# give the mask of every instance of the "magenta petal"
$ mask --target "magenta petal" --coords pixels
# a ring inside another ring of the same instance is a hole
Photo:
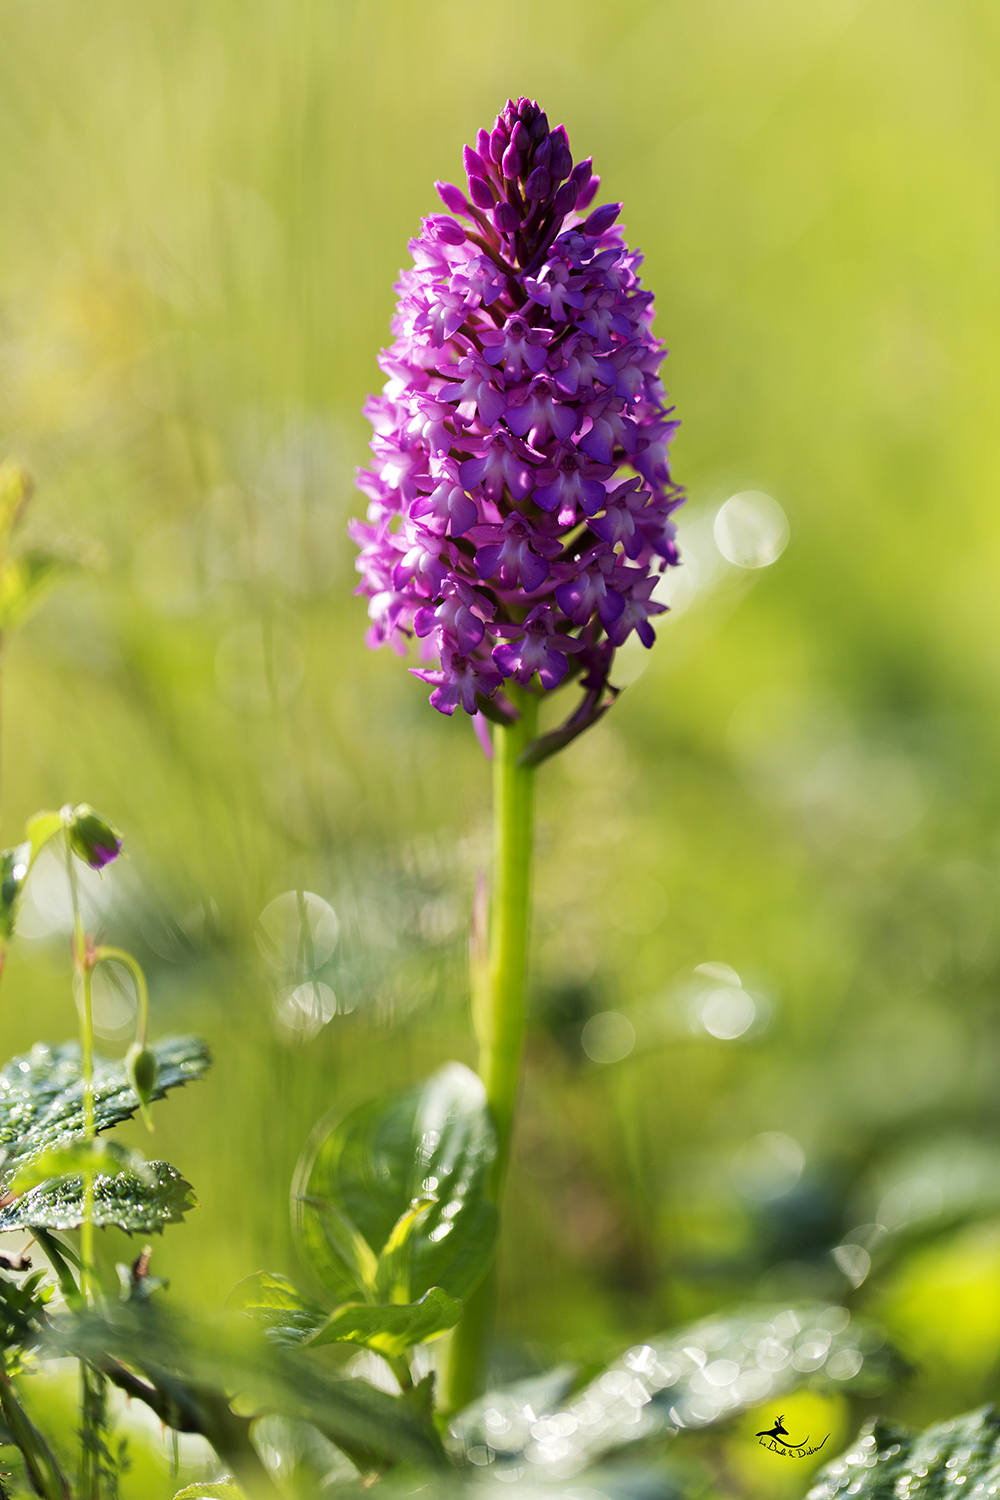
[[[525,548],[522,552],[520,563],[521,580],[526,591],[530,594],[540,588],[549,576],[549,564]]]

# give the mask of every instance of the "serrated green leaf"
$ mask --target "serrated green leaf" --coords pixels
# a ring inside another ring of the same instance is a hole
[[[31,844],[26,842],[12,848],[0,851],[0,944],[4,944],[10,940],[14,930],[25,880],[30,866],[31,854]]]
[[[813,1303],[790,1306],[754,1305],[657,1336],[647,1344],[636,1345],[561,1408],[541,1406],[517,1391],[511,1396],[493,1391],[452,1420],[451,1434],[464,1452],[478,1444],[498,1448],[512,1463],[537,1434],[536,1420],[556,1416],[553,1433],[567,1429],[565,1461],[579,1469],[608,1451],[645,1439],[669,1436],[679,1428],[704,1428],[731,1418],[750,1407],[780,1397],[801,1386],[859,1393],[881,1388],[904,1368],[877,1327],[851,1317],[845,1308]],[[505,1421],[502,1444],[497,1442],[484,1416],[492,1407]],[[701,1372],[716,1363],[725,1380],[716,1383]]]
[[[230,1481],[222,1481],[213,1483],[197,1483],[187,1486],[175,1494],[172,1500],[216,1500],[216,1496],[221,1500],[244,1500],[244,1492],[234,1483]]]
[[[254,1319],[274,1343],[290,1346],[301,1345],[322,1325],[327,1315],[325,1309],[301,1292],[290,1279],[279,1273],[261,1271],[244,1278],[231,1291],[226,1300],[227,1309],[244,1313]]]
[[[438,1288],[431,1288],[417,1303],[406,1305],[395,1304],[373,1305],[361,1303],[348,1304],[339,1308],[309,1340],[310,1347],[339,1342],[359,1344],[391,1357],[401,1355],[408,1349],[436,1338],[457,1324],[462,1312],[462,1303]]]
[[[29,818],[25,826],[25,838],[30,846],[29,870],[33,865],[41,851],[49,841],[64,829],[64,822],[60,812],[42,811]]]
[[[300,1161],[293,1190],[293,1218],[301,1252],[319,1281],[341,1302],[373,1300],[371,1286],[363,1285],[331,1227],[331,1212],[357,1231],[372,1254],[378,1257],[415,1201],[433,1195],[436,1201],[412,1223],[404,1255],[392,1268],[397,1285],[405,1272],[412,1300],[437,1286],[453,1297],[464,1299],[480,1280],[490,1260],[496,1228],[496,1210],[488,1195],[489,1174],[497,1147],[481,1081],[466,1067],[452,1062],[419,1087],[390,1098],[369,1102],[335,1125],[321,1124]]]
[[[50,1180],[91,1171],[110,1176],[128,1170],[147,1186],[153,1186],[154,1178],[143,1155],[116,1142],[96,1139],[79,1141],[51,1148],[22,1162],[6,1184],[6,1195],[18,1196]]]
[[[72,566],[68,560],[41,549],[30,549],[10,560],[0,571],[0,633],[5,633],[23,621],[37,606],[45,595]]]
[[[50,1045],[37,1043],[28,1054],[12,1059],[0,1072],[0,1147],[3,1151],[0,1192],[4,1192],[15,1171],[43,1151],[86,1138],[80,1049],[77,1043]],[[124,1062],[94,1056],[94,1123],[99,1133],[130,1118],[139,1110],[139,1101],[128,1078]],[[160,1068],[153,1100],[160,1100],[170,1090],[202,1076],[212,1061],[206,1044],[195,1036],[165,1038],[151,1044]]]
[[[181,1222],[186,1212],[198,1205],[192,1187],[172,1166],[164,1162],[151,1162],[147,1164],[152,1181],[144,1181],[132,1172],[124,1171],[112,1176],[98,1174],[93,1177],[93,1199],[90,1220],[98,1228],[117,1227],[129,1233],[159,1233],[166,1225]],[[0,1232],[18,1229],[64,1230],[78,1228],[84,1220],[84,1179],[80,1176],[69,1176],[45,1183],[28,1191],[0,1211]]]
[[[861,1500],[894,1500],[903,1495],[909,1500],[930,1500],[945,1494],[985,1496],[1000,1493],[1000,1412],[991,1404],[965,1415],[934,1425],[917,1435],[879,1420],[866,1424],[852,1448],[824,1468],[809,1491],[807,1500],[833,1500],[844,1493]]]

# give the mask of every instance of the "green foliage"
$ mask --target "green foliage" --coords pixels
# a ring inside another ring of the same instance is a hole
[[[390,1357],[398,1357],[414,1346],[434,1339],[457,1324],[463,1305],[438,1288],[431,1288],[416,1304],[346,1303],[331,1314],[300,1292],[288,1278],[278,1273],[258,1272],[237,1284],[227,1299],[227,1307],[251,1316],[276,1344],[288,1346],[307,1345],[313,1347],[334,1343],[354,1343]]]
[[[99,1172],[93,1178],[93,1201],[88,1218],[96,1228],[116,1227],[130,1233],[161,1232],[166,1225],[181,1222],[188,1211],[198,1205],[192,1187],[171,1164],[160,1161],[146,1163],[142,1177],[130,1168],[121,1168],[112,1176]],[[85,1182],[82,1176],[61,1176],[32,1188],[0,1211],[0,1231],[41,1228],[58,1231],[79,1228],[85,1217]]]
[[[155,1177],[142,1154],[125,1147],[113,1140],[94,1139],[77,1141],[50,1148],[21,1162],[5,1184],[7,1194],[15,1198],[50,1180],[90,1172],[100,1172],[106,1176],[128,1171],[148,1186],[152,1186]]]
[[[435,1427],[414,1403],[378,1390],[365,1381],[336,1373],[308,1353],[276,1346],[244,1318],[201,1316],[196,1321],[165,1312],[154,1300],[52,1319],[47,1346],[54,1352],[90,1359],[118,1361],[141,1374],[158,1393],[161,1408],[212,1438],[218,1422],[215,1392],[245,1418],[270,1411],[307,1421],[357,1462],[385,1465],[405,1462],[436,1468],[446,1463]]]
[[[1000,1412],[991,1404],[963,1416],[935,1424],[918,1435],[878,1419],[866,1425],[851,1449],[823,1469],[809,1493],[809,1500],[832,1500],[844,1494],[867,1500],[936,1500],[942,1496],[985,1497],[1000,1493]]]
[[[464,1298],[479,1282],[489,1262],[496,1228],[496,1210],[488,1195],[489,1170],[497,1147],[480,1080],[463,1066],[452,1062],[421,1086],[394,1097],[366,1103],[337,1125],[321,1124],[300,1161],[293,1189],[293,1216],[301,1251],[313,1274],[339,1302],[376,1301],[381,1296],[407,1304],[437,1286],[453,1298]]]
[[[29,844],[31,852],[29,866],[34,864],[43,848],[64,829],[65,824],[62,812],[42,811],[29,818],[25,826],[25,837]]]
[[[9,1373],[17,1368],[16,1352],[30,1346],[35,1340],[42,1322],[45,1307],[52,1295],[52,1287],[44,1271],[34,1271],[17,1283],[9,1276],[0,1273],[0,1347],[2,1347],[4,1367]]]
[[[7,1149],[0,1184],[5,1190],[14,1170],[20,1170],[32,1159],[52,1147],[86,1137],[80,1050],[78,1043],[36,1044],[28,1055],[13,1058],[0,1072],[0,1143]],[[212,1061],[206,1044],[196,1036],[165,1038],[150,1044],[158,1063],[158,1081],[151,1098],[161,1100],[168,1091],[203,1076]],[[140,1103],[130,1082],[124,1063],[94,1056],[94,1119],[98,1133],[133,1117]]]
[[[12,936],[25,880],[28,872],[31,855],[31,843],[23,843],[13,848],[0,851],[0,944],[6,944]]]
[[[226,1300],[226,1308],[247,1314],[262,1328],[274,1343],[289,1346],[298,1346],[310,1339],[327,1317],[326,1309],[300,1292],[291,1280],[280,1273],[257,1272],[239,1282],[232,1290]]]
[[[309,1341],[312,1346],[340,1342],[360,1344],[390,1357],[399,1356],[413,1346],[433,1340],[456,1325],[462,1313],[462,1303],[435,1286],[414,1304],[371,1305],[362,1303],[346,1304],[337,1309]]]
[[[244,1492],[235,1484],[229,1481],[214,1482],[201,1482],[189,1485],[176,1493],[172,1500],[244,1500]]]

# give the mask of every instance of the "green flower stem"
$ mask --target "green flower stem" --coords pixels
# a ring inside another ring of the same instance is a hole
[[[517,764],[520,756],[537,734],[538,699],[531,693],[509,685],[504,690],[521,714],[513,725],[494,727],[494,859],[487,962],[477,962],[475,923],[472,950],[473,1017],[480,1048],[479,1069],[497,1132],[498,1150],[491,1177],[491,1196],[499,1204],[507,1170],[521,1067],[533,844],[535,768]],[[469,1300],[451,1341],[445,1399],[448,1410],[458,1410],[482,1390],[496,1306],[495,1272],[493,1267]]]
[[[508,1161],[512,1127],[520,1076],[528,941],[531,868],[533,850],[535,769],[517,765],[519,755],[536,736],[538,700],[532,693],[506,689],[522,716],[512,725],[494,727],[494,840],[493,887],[490,912],[488,989],[475,1021],[480,1047],[480,1071],[497,1132],[498,1148],[491,1183],[494,1199],[499,1202]]]

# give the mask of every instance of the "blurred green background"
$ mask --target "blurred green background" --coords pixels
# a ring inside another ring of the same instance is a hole
[[[92,921],[149,966],[154,1032],[199,1028],[218,1055],[211,1078],[159,1107],[154,1145],[195,1183],[202,1207],[155,1248],[154,1268],[184,1301],[217,1305],[236,1279],[262,1266],[298,1274],[287,1218],[289,1177],[314,1121],[474,1050],[466,1012],[465,932],[476,870],[489,856],[489,773],[467,722],[440,719],[397,658],[366,653],[345,521],[360,509],[351,470],[367,456],[361,401],[382,383],[377,367],[407,241],[475,134],[513,93],[536,97],[595,165],[645,258],[682,428],[675,450],[689,571],[647,666],[606,721],[541,772],[531,1039],[503,1242],[500,1372],[515,1376],[566,1356],[595,1361],[664,1326],[752,1296],[845,1295],[870,1251],[874,1269],[853,1295],[898,1341],[916,1373],[879,1405],[911,1421],[950,1415],[996,1390],[1000,1368],[1000,1152],[997,1141],[1000,783],[998,304],[1000,12],[984,0],[636,0],[626,8],[553,0],[533,11],[349,0],[0,0],[0,454],[23,460],[37,477],[29,539],[77,550],[87,563],[4,652],[2,810],[5,843],[35,808],[88,799],[125,829],[131,859],[94,888]],[[75,1028],[59,871],[40,867],[3,983],[3,1056]],[[787,513],[791,542],[771,568],[729,567],[713,547],[711,519],[727,495],[766,491]],[[306,977],[283,959],[282,892],[311,891],[324,966]],[[737,1457],[726,1484],[770,1495],[803,1482]],[[103,1046],[124,1051],[128,999],[104,986]],[[135,1494],[171,1492],[138,1463]],[[303,976],[324,984],[319,1004],[294,993]],[[881,1268],[878,1224],[898,1248]],[[858,1414],[829,1408],[842,1438]]]

